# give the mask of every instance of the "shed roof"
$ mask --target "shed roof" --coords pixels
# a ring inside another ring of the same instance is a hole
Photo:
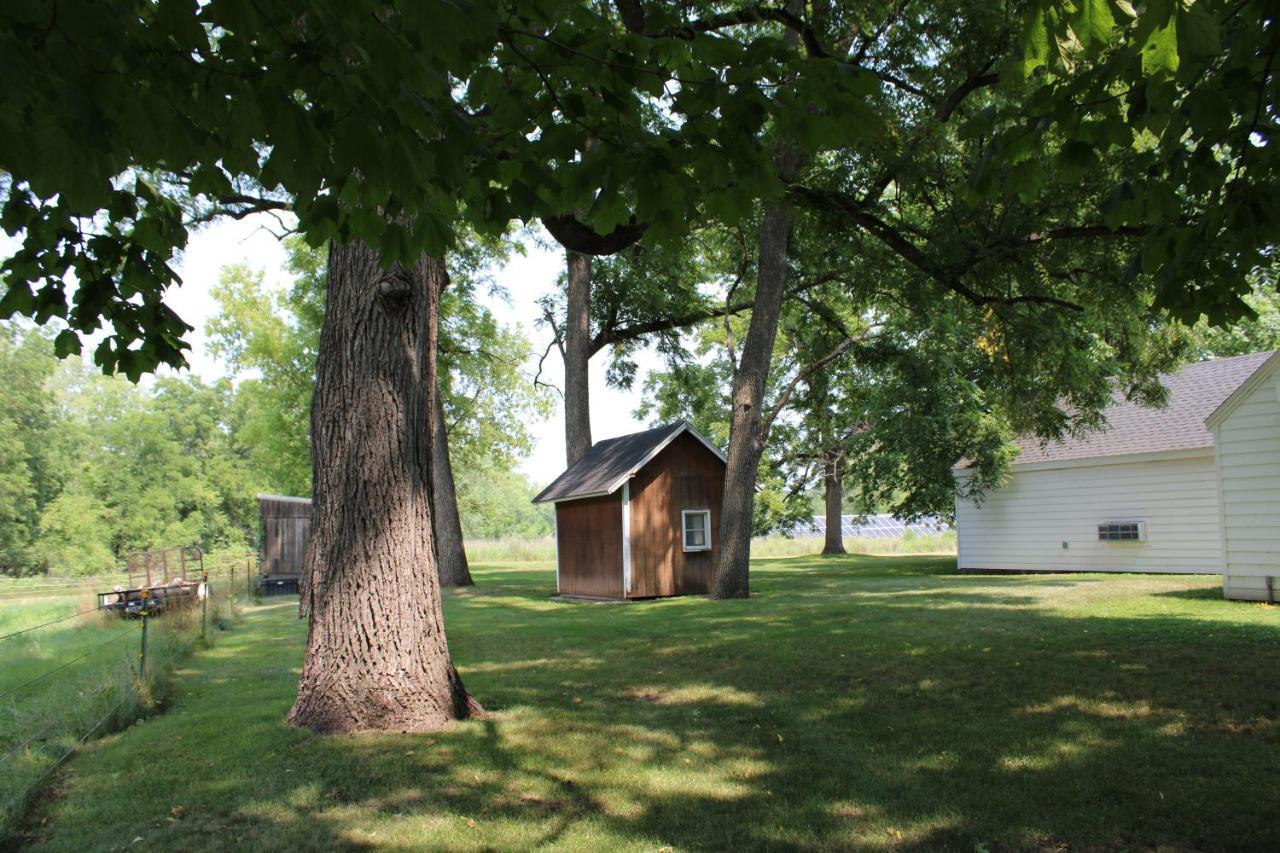
[[[1125,399],[1118,390],[1104,412],[1107,427],[1081,436],[1068,436],[1043,444],[1034,436],[1022,436],[1016,442],[1020,451],[1013,464],[1019,465],[1213,447],[1213,438],[1204,420],[1248,379],[1275,351],[1267,351],[1185,365],[1176,373],[1161,375],[1160,380],[1169,393],[1167,405],[1158,409]]]
[[[278,518],[300,517],[305,518],[310,517],[312,513],[312,500],[308,498],[267,494],[258,494],[257,498],[260,508],[260,513],[263,517]]]
[[[597,442],[582,458],[568,468],[533,499],[533,503],[554,502],[611,494],[622,486],[627,479],[638,471],[680,434],[688,432],[723,461],[727,461],[723,453],[687,422],[681,421],[648,430]]]

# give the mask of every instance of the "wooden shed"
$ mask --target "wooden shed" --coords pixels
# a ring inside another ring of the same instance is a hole
[[[297,593],[306,545],[310,533],[312,502],[307,498],[262,494],[258,494],[261,534],[259,554],[262,590],[267,594]]]
[[[597,599],[635,599],[706,593],[710,590],[717,548],[726,459],[722,452],[685,421],[596,443],[583,458],[571,466],[535,498],[534,503],[556,503],[557,591],[564,596]]]

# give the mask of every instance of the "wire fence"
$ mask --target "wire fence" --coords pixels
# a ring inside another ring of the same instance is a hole
[[[109,611],[81,605],[80,596],[101,592],[100,601],[119,602],[126,598],[113,590],[121,586],[122,575],[105,575],[48,586],[62,591],[61,600],[0,601],[0,758],[0,847],[25,815],[33,795],[63,763],[91,738],[141,719],[162,701],[173,667],[200,641],[234,617],[237,601],[255,592],[256,559],[250,554],[230,554],[207,561],[199,572],[200,560],[186,567],[187,578],[171,579],[168,586],[127,590],[140,600],[141,607]],[[167,595],[177,583],[182,583],[183,595]]]

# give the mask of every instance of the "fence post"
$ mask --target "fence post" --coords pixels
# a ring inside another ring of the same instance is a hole
[[[147,637],[148,611],[147,607],[149,596],[149,590],[145,589],[141,591],[141,596],[143,600],[143,607],[141,611],[140,610],[142,622],[139,673],[139,689],[141,690],[145,684],[145,669],[147,653]]]
[[[234,562],[229,564],[230,573],[229,586],[229,597],[233,598],[237,595],[235,592],[235,573],[236,567]]]
[[[252,584],[252,572],[251,568],[252,564],[252,558],[246,557],[246,594],[251,597],[253,593]]]
[[[207,569],[202,572],[202,578],[204,595],[202,601],[202,615],[201,640],[205,639],[206,634],[208,601],[210,596],[210,589]]]

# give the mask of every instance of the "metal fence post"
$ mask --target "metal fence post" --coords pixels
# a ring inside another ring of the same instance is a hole
[[[202,615],[201,640],[205,639],[207,626],[207,617],[208,603],[210,595],[210,589],[207,570],[202,571],[202,578],[204,594],[202,602]]]
[[[145,669],[147,653],[147,629],[148,621],[147,600],[149,597],[149,590],[144,590],[140,593],[143,600],[143,607],[141,611],[142,628],[141,633],[140,663],[139,666],[139,689],[141,690],[145,683]]]

